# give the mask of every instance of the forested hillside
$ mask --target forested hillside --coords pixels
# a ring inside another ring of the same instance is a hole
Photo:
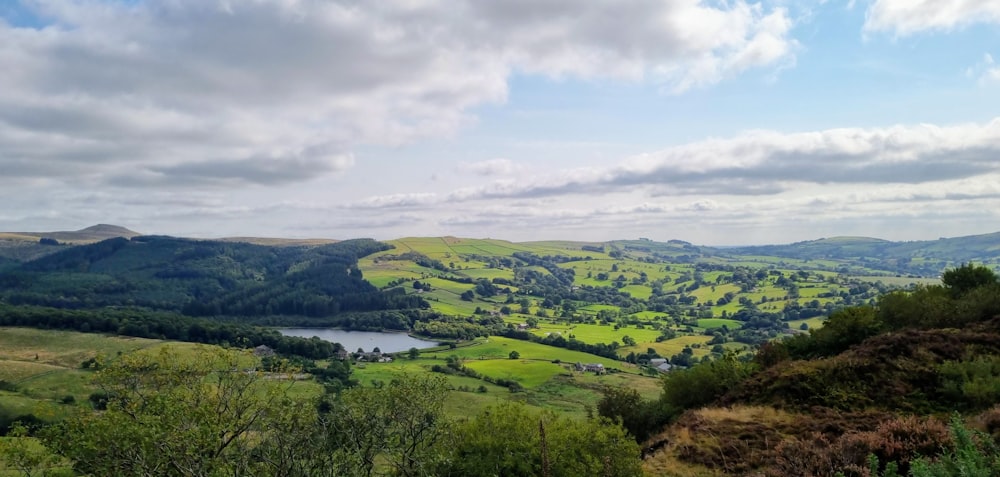
[[[385,244],[369,240],[354,240],[313,247],[270,247],[249,244],[191,240],[168,237],[143,236],[130,239],[115,238],[88,245],[66,248],[56,253],[9,268],[0,275],[0,299],[11,305],[31,305],[70,309],[91,309],[113,306],[179,312],[189,316],[225,316],[258,317],[276,315],[327,317],[343,312],[419,307],[420,300],[381,292],[368,284],[356,266],[358,258],[388,248]]]

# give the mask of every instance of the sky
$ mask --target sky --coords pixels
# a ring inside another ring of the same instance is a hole
[[[907,241],[1000,232],[1000,0],[714,0],[0,0],[0,231],[74,230],[99,223],[121,225],[142,233],[207,238],[233,236],[346,239],[360,237],[451,236],[519,241],[548,240],[679,239],[710,246],[783,243],[846,235]]]

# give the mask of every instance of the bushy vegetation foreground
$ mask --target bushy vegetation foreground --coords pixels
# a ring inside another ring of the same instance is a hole
[[[259,360],[249,354],[212,347],[181,353],[166,345],[155,352],[131,352],[112,361],[95,374],[104,396],[96,410],[82,410],[56,424],[33,429],[15,425],[13,434],[0,442],[0,461],[17,475],[172,476],[349,476],[398,475],[410,476],[525,475],[576,476],[583,475],[640,476],[639,446],[621,427],[601,418],[578,421],[548,413],[538,413],[512,403],[499,403],[474,416],[459,420],[445,418],[444,399],[448,389],[444,377],[429,375],[403,377],[376,387],[355,387],[333,395],[302,394],[295,370],[261,370]]]

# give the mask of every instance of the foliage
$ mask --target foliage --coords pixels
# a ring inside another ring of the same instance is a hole
[[[603,390],[603,395],[597,406],[597,410],[599,415],[613,422],[618,422],[639,442],[643,442],[655,431],[664,424],[664,416],[658,415],[658,408],[655,402],[644,400],[636,389],[617,387],[608,387]]]
[[[919,457],[909,462],[909,476],[914,477],[994,477],[1000,467],[1000,447],[986,434],[967,428],[957,413],[952,416],[949,429],[950,439],[949,445],[942,448],[936,457]],[[894,477],[906,474],[905,470],[894,462],[889,462],[872,453],[869,457],[869,475],[877,477]],[[880,467],[884,467],[884,472],[879,472]]]
[[[29,477],[36,475],[41,476],[72,475],[65,468],[65,462],[58,456],[29,436],[29,429],[21,424],[15,424],[5,438],[0,438],[0,470],[6,469],[16,471],[22,476]]]
[[[365,281],[356,265],[359,258],[385,249],[389,246],[369,239],[352,240],[313,247],[270,247],[250,244],[191,240],[168,237],[136,237],[132,239],[116,238],[93,244],[67,248],[0,274],[1,295],[10,304],[45,306],[63,309],[90,309],[109,306],[131,306],[182,313],[191,316],[239,316],[296,315],[322,317],[349,311],[369,311],[427,306],[419,297],[390,292],[381,292]]]
[[[784,345],[790,358],[803,359],[824,356],[831,356],[847,350],[851,346],[859,344],[865,340],[880,333],[883,329],[883,324],[878,318],[875,311],[872,307],[863,306],[847,308],[837,311],[830,316],[822,328],[811,330],[808,335],[797,335],[787,340]]]
[[[996,284],[998,281],[998,276],[994,271],[984,266],[976,266],[971,263],[967,263],[955,268],[945,271],[942,275],[942,282],[945,287],[953,297],[958,297],[972,290],[983,286]]]
[[[550,413],[534,414],[521,405],[505,402],[489,408],[473,418],[456,424],[452,439],[446,447],[446,454],[435,469],[434,476],[532,476],[541,475],[554,477],[591,475],[614,476],[640,476],[638,446],[622,429],[603,419],[576,421]]]
[[[324,415],[327,437],[334,446],[335,457],[352,464],[349,474],[370,476],[376,473],[378,460],[383,459],[396,474],[407,476],[430,475],[429,470],[439,459],[439,443],[447,435],[449,427],[443,415],[443,405],[448,383],[442,376],[407,376],[396,379],[382,387],[360,387],[345,391],[329,405],[329,412]]]
[[[995,355],[991,356],[978,356],[970,360],[952,361],[946,361],[940,365],[940,372],[943,382],[942,387],[948,398],[957,403],[963,403],[970,408],[985,408],[1000,401],[1000,356]]]
[[[106,410],[99,413],[84,411],[42,434],[47,445],[73,460],[77,471],[97,475],[213,475],[223,472],[231,474],[253,474],[257,464],[250,458],[260,443],[260,435],[268,433],[281,413],[293,409],[283,398],[291,382],[287,376],[265,374],[254,369],[254,362],[249,355],[215,348],[202,350],[196,357],[183,356],[169,347],[162,347],[158,353],[135,353],[123,356],[96,373],[97,383],[109,397]]]
[[[676,415],[683,411],[712,403],[751,375],[756,368],[755,364],[742,361],[735,354],[729,353],[719,359],[697,365],[692,368],[669,372],[663,379],[663,391],[660,398],[660,405],[665,415]]]

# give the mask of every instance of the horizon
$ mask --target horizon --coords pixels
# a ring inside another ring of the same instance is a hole
[[[499,237],[516,243],[564,236],[596,243],[622,237],[674,238],[711,246],[783,244],[836,236],[861,236],[902,242],[993,233],[1000,213],[1000,49],[1000,4],[942,0],[916,4],[902,0],[819,2],[801,0],[524,2],[427,1],[349,2],[312,0],[241,2],[193,0],[16,0],[0,5],[0,70],[0,123],[0,187],[4,191],[0,230],[68,230],[100,222],[129,224],[145,233],[202,238],[272,236],[289,238],[438,236]]]
[[[634,241],[649,240],[655,242],[666,243],[672,241],[681,241],[696,246],[719,248],[735,248],[765,246],[783,246],[797,243],[846,238],[853,239],[882,240],[899,243],[908,242],[919,242],[951,239],[982,235],[988,235],[1000,232],[993,232],[956,236],[941,236],[934,239],[902,240],[890,240],[879,237],[847,235],[828,236],[790,242],[783,242],[752,244],[713,244],[693,242],[680,237],[663,238],[637,237],[633,238],[621,237],[604,240],[577,240],[560,237],[553,237],[537,240],[512,240],[500,237],[455,236],[451,235],[435,236],[431,235],[427,236],[409,235],[384,238],[366,236],[344,237],[292,237],[271,235],[211,236],[200,237],[172,234],[151,234],[122,225],[107,223],[100,223],[75,229],[38,230],[0,231],[0,233],[44,235],[50,233],[69,233],[80,232],[99,227],[109,227],[122,228],[130,232],[143,236],[160,235],[184,239],[207,240],[246,239],[305,240],[326,240],[339,241],[368,238],[385,242],[413,238],[453,238],[463,240],[495,240],[516,243],[549,242],[592,243],[605,243],[617,241]]]

